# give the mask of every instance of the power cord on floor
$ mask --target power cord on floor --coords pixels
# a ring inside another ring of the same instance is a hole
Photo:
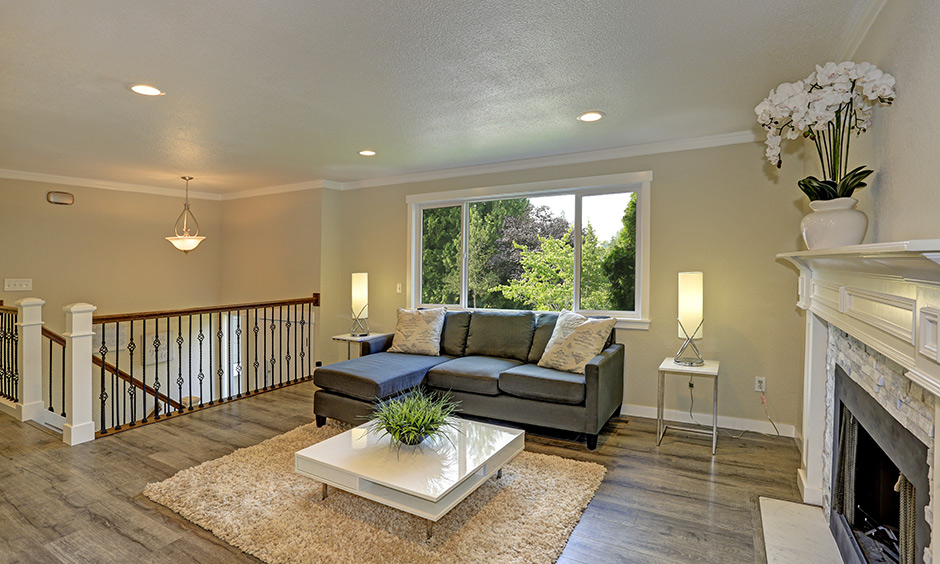
[[[694,378],[690,374],[689,387],[690,398],[689,417],[693,424],[701,426],[694,417],[693,413],[694,399]],[[781,436],[778,428],[769,413],[766,396],[763,392],[761,395],[761,402],[767,419],[773,427],[777,437]],[[729,432],[723,431],[727,436],[733,439],[741,439],[747,432],[757,433],[766,436],[774,436],[767,433],[756,431],[743,430],[740,434],[735,435]],[[722,434],[721,429],[718,434]]]

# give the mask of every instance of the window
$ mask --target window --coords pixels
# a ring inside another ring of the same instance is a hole
[[[618,327],[648,327],[648,204],[651,173],[638,173],[409,196],[413,237],[412,258],[412,303],[421,306],[446,305],[453,308],[530,309],[545,311],[573,310],[588,313],[607,313],[622,319]]]

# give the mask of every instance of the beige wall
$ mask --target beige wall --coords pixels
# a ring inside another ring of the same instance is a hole
[[[45,299],[44,317],[49,327],[58,331],[64,330],[63,305],[76,302],[88,302],[98,307],[98,313],[117,313],[191,307],[215,303],[219,300],[222,239],[219,202],[193,199],[192,208],[207,239],[194,251],[184,255],[163,239],[172,233],[173,225],[182,208],[182,198],[0,179],[0,278],[33,278],[33,292],[0,292],[0,298],[10,305],[20,298],[33,296]],[[76,196],[72,206],[51,205],[44,200],[49,190],[68,191]]]
[[[321,235],[320,229],[321,203],[321,188],[250,198],[222,201],[222,241],[221,299],[225,303],[241,303],[306,297],[317,291],[320,285]]]
[[[627,346],[625,403],[649,408],[656,405],[656,368],[664,357],[674,354],[681,342],[676,338],[676,280],[678,271],[701,270],[705,272],[706,336],[699,346],[706,357],[721,359],[720,415],[764,421],[759,395],[753,391],[755,376],[766,376],[771,412],[777,422],[797,425],[802,383],[802,321],[795,305],[797,297],[797,276],[794,270],[774,260],[775,253],[799,249],[799,223],[803,213],[796,183],[803,171],[800,162],[779,171],[765,164],[761,143],[748,144],[574,165],[341,192],[338,217],[344,229],[341,260],[324,260],[323,273],[337,280],[340,306],[329,317],[324,306],[323,334],[347,332],[350,273],[364,270],[370,275],[370,323],[374,331],[393,331],[396,308],[406,306],[406,294],[396,294],[394,285],[407,282],[407,195],[413,194],[543,180],[651,170],[653,174],[651,233],[651,326],[650,331],[618,330],[618,340]],[[676,379],[667,388],[667,408],[689,410],[688,383]],[[324,343],[323,358],[327,362],[344,358],[345,350],[340,344]],[[696,412],[710,411],[710,395],[707,386],[696,388]]]
[[[893,106],[877,108],[873,117],[873,126],[852,149],[852,161],[858,164],[867,164],[876,171],[867,194],[860,198],[860,208],[870,216],[869,241],[882,242],[940,238],[937,219],[940,208],[940,192],[936,175],[938,149],[940,142],[940,104],[937,99],[940,92],[940,42],[937,35],[940,28],[940,4],[935,0],[896,0],[887,2],[852,59],[856,61],[868,61],[896,77],[897,99]]]

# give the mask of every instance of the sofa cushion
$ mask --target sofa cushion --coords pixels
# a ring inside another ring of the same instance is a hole
[[[341,394],[367,401],[386,398],[421,384],[429,368],[448,361],[452,357],[444,356],[432,356],[381,352],[317,368],[314,374],[314,383],[319,387],[337,392]]]
[[[516,360],[483,356],[468,356],[451,360],[434,367],[428,371],[426,382],[428,386],[443,389],[490,395],[496,395],[500,394],[498,383],[500,373],[522,363]]]
[[[505,371],[500,374],[498,386],[502,392],[522,398],[558,403],[579,404],[583,402],[585,397],[585,375],[577,374],[544,368],[531,364],[525,364]]]
[[[443,307],[418,310],[410,310],[401,308],[397,309],[397,322],[392,344],[388,351],[390,352],[416,354],[435,356],[439,355],[442,329],[446,311]]]
[[[465,354],[515,359],[526,363],[531,346],[535,323],[535,313],[530,311],[474,311],[471,316]]]
[[[548,368],[553,368],[568,372],[583,374],[586,363],[603,350],[604,344],[608,339],[616,322],[615,318],[597,319],[591,319],[570,311],[562,310],[555,325],[551,338],[537,366]]]
[[[540,313],[537,319],[532,342],[528,357],[528,362],[535,364],[540,360],[551,337],[558,315],[557,313]]]
[[[465,351],[471,314],[469,311],[446,312],[441,338],[441,354],[456,356],[463,356]]]

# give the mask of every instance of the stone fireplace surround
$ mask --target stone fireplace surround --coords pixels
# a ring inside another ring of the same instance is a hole
[[[933,470],[937,465],[937,440],[934,426],[940,393],[940,240],[917,240],[897,243],[884,243],[780,254],[778,258],[794,264],[800,271],[798,307],[806,311],[802,424],[801,429],[801,465],[797,478],[804,502],[823,506],[828,516],[831,502],[833,399],[834,371],[837,364],[894,418],[928,446],[929,484],[929,502],[923,513],[931,533],[923,559],[928,564],[940,558],[940,526],[932,509],[937,496]]]

